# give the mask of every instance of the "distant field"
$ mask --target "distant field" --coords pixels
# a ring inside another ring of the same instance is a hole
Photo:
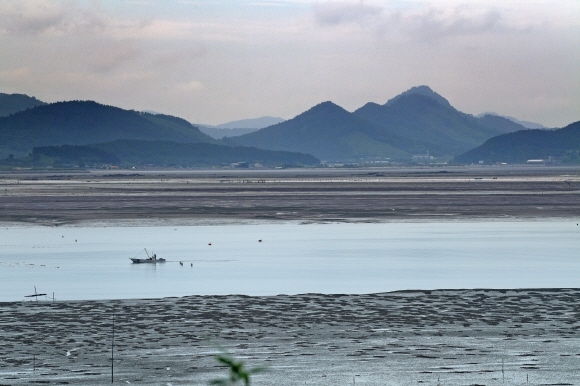
[[[500,166],[485,167],[335,169],[239,170],[198,170],[93,171],[82,173],[0,173],[0,221],[56,225],[82,221],[153,220],[158,219],[193,223],[203,219],[226,220],[252,220],[355,221],[378,220],[459,219],[580,217],[580,167]]]

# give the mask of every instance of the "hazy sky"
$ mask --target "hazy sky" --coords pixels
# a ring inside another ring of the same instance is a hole
[[[413,86],[425,84],[444,96],[459,110],[474,114],[491,111],[552,126],[562,126],[580,119],[580,0],[530,0],[346,1],[272,0],[95,1],[1,0],[0,5],[0,92],[29,94],[48,102],[77,99],[87,99],[131,109],[156,111],[183,117],[193,122],[217,124],[232,120],[267,115],[290,118],[320,102],[330,100],[351,111],[370,101],[380,103]]]

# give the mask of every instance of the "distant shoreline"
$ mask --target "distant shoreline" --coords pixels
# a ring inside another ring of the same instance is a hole
[[[255,299],[260,300],[270,300],[275,301],[280,298],[294,298],[299,299],[303,297],[319,296],[332,298],[349,297],[363,297],[367,296],[376,297],[416,297],[427,296],[435,294],[439,295],[450,296],[468,293],[481,293],[497,295],[506,294],[512,296],[515,294],[526,294],[530,292],[549,293],[558,293],[571,291],[580,293],[580,287],[565,287],[511,288],[491,288],[484,287],[480,288],[446,288],[424,289],[406,289],[380,292],[358,293],[329,293],[311,292],[292,294],[260,295],[251,295],[234,293],[230,294],[202,294],[175,296],[132,298],[90,299],[48,300],[42,299],[37,301],[33,299],[16,301],[0,301],[0,307],[22,304],[27,304],[41,306],[41,305],[48,306],[58,304],[72,304],[95,303],[110,304],[114,306],[122,304],[136,304],[140,302],[158,301],[177,302],[200,298],[223,300],[227,300],[231,298]]]
[[[44,223],[14,222],[0,222],[0,228],[61,227],[105,228],[110,227],[192,227],[215,226],[262,225],[273,225],[296,224],[300,225],[341,224],[378,224],[401,223],[455,223],[508,222],[575,222],[578,216],[548,217],[442,217],[418,217],[410,219],[399,218],[385,219],[349,219],[309,220],[248,220],[204,218],[196,219],[152,219],[147,221],[137,220],[80,220],[75,222],[54,224]]]

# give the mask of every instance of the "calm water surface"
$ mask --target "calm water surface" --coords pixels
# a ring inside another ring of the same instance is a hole
[[[263,295],[309,293],[368,293],[407,289],[463,288],[505,288],[580,287],[579,226],[574,222],[553,221],[549,222],[475,222],[352,224],[322,224],[310,225],[288,224],[235,225],[175,227],[13,227],[0,229],[0,301],[22,300],[37,287],[38,292],[55,294],[56,300],[160,297],[199,294],[236,294]],[[129,257],[145,257],[144,246],[169,262],[156,265],[132,264]]]

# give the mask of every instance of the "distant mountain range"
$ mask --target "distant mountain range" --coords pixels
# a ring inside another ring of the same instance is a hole
[[[12,94],[0,93],[0,117],[8,116],[8,115],[46,104],[46,103],[39,100],[34,97],[32,97],[22,94]]]
[[[323,102],[287,121],[280,118],[267,117],[229,122],[215,127],[197,127],[183,119],[154,112],[140,112],[104,105],[90,101],[73,101],[48,104],[23,94],[0,94],[0,145],[0,159],[10,163],[44,161],[69,164],[76,157],[78,163],[105,159],[130,164],[144,164],[194,166],[207,166],[241,162],[269,165],[314,165],[320,159],[331,162],[388,159],[410,163],[413,155],[433,156],[441,162],[455,157],[455,162],[523,162],[528,158],[552,156],[573,162],[577,145],[574,129],[555,130],[555,138],[547,130],[527,130],[524,125],[539,125],[491,113],[475,116],[458,111],[443,97],[426,86],[417,86],[402,93],[382,104],[368,103],[352,113],[331,102]]]
[[[264,116],[259,118],[238,120],[214,126],[210,125],[197,125],[202,132],[216,139],[220,139],[226,137],[238,136],[256,131],[262,128],[270,126],[284,121],[284,118]]]
[[[214,127],[224,129],[248,128],[259,129],[266,127],[283,122],[284,122],[284,119],[278,117],[264,116],[263,117],[248,119],[237,120],[214,126]]]
[[[454,158],[453,163],[464,164],[478,163],[481,161],[486,164],[499,162],[514,163],[524,163],[531,159],[540,160],[545,160],[551,157],[566,163],[580,163],[580,120],[561,129],[551,130],[530,129],[502,135],[491,138],[481,145]]]
[[[499,116],[510,120],[513,122],[523,126],[524,127],[530,129],[549,129],[549,128],[541,124],[533,122],[520,120],[516,118],[510,116],[500,115],[496,113],[492,112],[488,112],[477,115],[478,118],[487,115]]]
[[[394,159],[409,160],[412,154],[429,152],[431,155],[450,158],[454,155],[477,146],[493,136],[525,129],[524,127],[500,116],[486,116],[479,118],[458,111],[451,106],[447,100],[426,86],[418,86],[400,94],[383,105],[368,103],[352,113],[330,102],[320,104],[290,120],[244,135],[227,139],[228,143],[274,150],[304,151],[326,161],[340,161],[357,160],[361,158],[386,157]]]

